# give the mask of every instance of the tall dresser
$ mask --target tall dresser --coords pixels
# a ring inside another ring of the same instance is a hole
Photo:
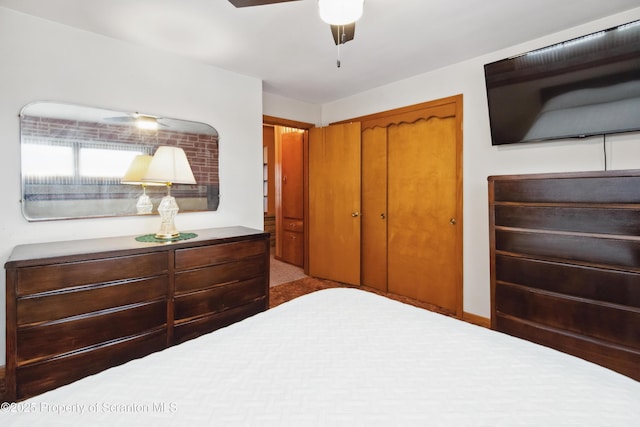
[[[269,233],[242,227],[193,230],[197,237],[172,243],[140,243],[132,236],[34,244],[17,246],[6,263],[6,311],[7,321],[6,376],[7,396],[9,400],[21,400],[98,372],[220,328],[267,309],[269,289]]]

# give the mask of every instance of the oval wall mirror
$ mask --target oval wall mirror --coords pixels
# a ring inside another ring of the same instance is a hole
[[[157,214],[158,203],[166,193],[166,187],[122,182],[134,159],[141,155],[153,155],[158,146],[178,146],[184,150],[196,180],[196,185],[174,184],[170,192],[176,199],[181,211],[215,211],[219,206],[218,147],[219,136],[215,128],[203,123],[167,118],[146,114],[121,112],[91,107],[43,101],[27,104],[20,112],[22,197],[22,212],[27,220],[34,221],[77,218],[149,215],[135,207],[142,193],[149,196],[153,205],[151,214]]]

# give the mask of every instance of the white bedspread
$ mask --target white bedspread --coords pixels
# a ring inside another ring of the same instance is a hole
[[[225,426],[378,426],[631,426],[640,423],[640,383],[594,364],[531,343],[355,289],[330,289],[307,295],[223,329],[11,406],[0,413],[0,425],[43,426],[197,426],[202,425]]]

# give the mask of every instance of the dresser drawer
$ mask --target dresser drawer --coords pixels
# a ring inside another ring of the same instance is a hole
[[[53,321],[69,317],[122,306],[160,299],[165,300],[168,296],[168,275],[111,283],[104,285],[85,287],[41,294],[18,298],[16,302],[17,308],[17,325],[22,326],[40,322]]]
[[[175,298],[174,307],[174,316],[177,322],[186,319],[190,319],[220,312],[249,303],[257,299],[265,297],[266,285],[264,278],[257,278],[251,280],[219,286],[208,290],[186,294],[180,296]]]
[[[16,399],[22,399],[36,395],[101,371],[107,368],[125,363],[130,360],[142,357],[166,347],[166,329],[152,331],[139,337],[132,337],[93,348],[87,351],[73,353],[65,356],[59,357],[43,363],[30,364],[16,369]]]
[[[190,321],[177,323],[174,329],[174,343],[177,344],[227,326],[253,315],[266,310],[268,302],[267,297],[239,307],[234,308],[212,316],[197,318]]]
[[[18,270],[17,291],[17,296],[21,296],[36,293],[57,290],[64,288],[131,279],[158,275],[163,272],[167,273],[167,252],[155,253],[93,260],[22,268]]]
[[[265,254],[267,250],[265,240],[258,240],[256,241],[242,242],[214,245],[193,248],[181,249],[175,251],[175,270],[183,270],[207,266]]]
[[[302,232],[303,230],[303,220],[298,219],[284,218],[283,217],[282,223],[283,229],[289,231],[298,232]]]
[[[258,277],[265,277],[268,267],[263,256],[251,258],[192,270],[177,272],[175,275],[175,291],[176,295],[186,292],[201,290],[227,283],[231,283],[250,279]]]
[[[18,350],[17,355],[17,365],[20,366],[25,363],[39,362],[43,359],[54,357],[118,340],[123,338],[141,334],[154,329],[166,329],[167,306],[165,301],[157,301],[90,314],[92,315],[69,318],[62,321],[49,322],[35,326],[18,328],[17,335]]]
[[[297,232],[285,231],[283,232],[282,251],[282,260],[297,266],[303,266],[304,260],[304,247],[303,234]]]

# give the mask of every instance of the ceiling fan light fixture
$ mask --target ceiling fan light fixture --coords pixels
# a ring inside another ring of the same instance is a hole
[[[322,20],[331,25],[346,25],[357,21],[362,16],[364,0],[318,0],[319,13]]]
[[[137,115],[135,119],[135,124],[139,129],[148,130],[158,130],[158,121],[156,117],[150,116],[141,115]]]

